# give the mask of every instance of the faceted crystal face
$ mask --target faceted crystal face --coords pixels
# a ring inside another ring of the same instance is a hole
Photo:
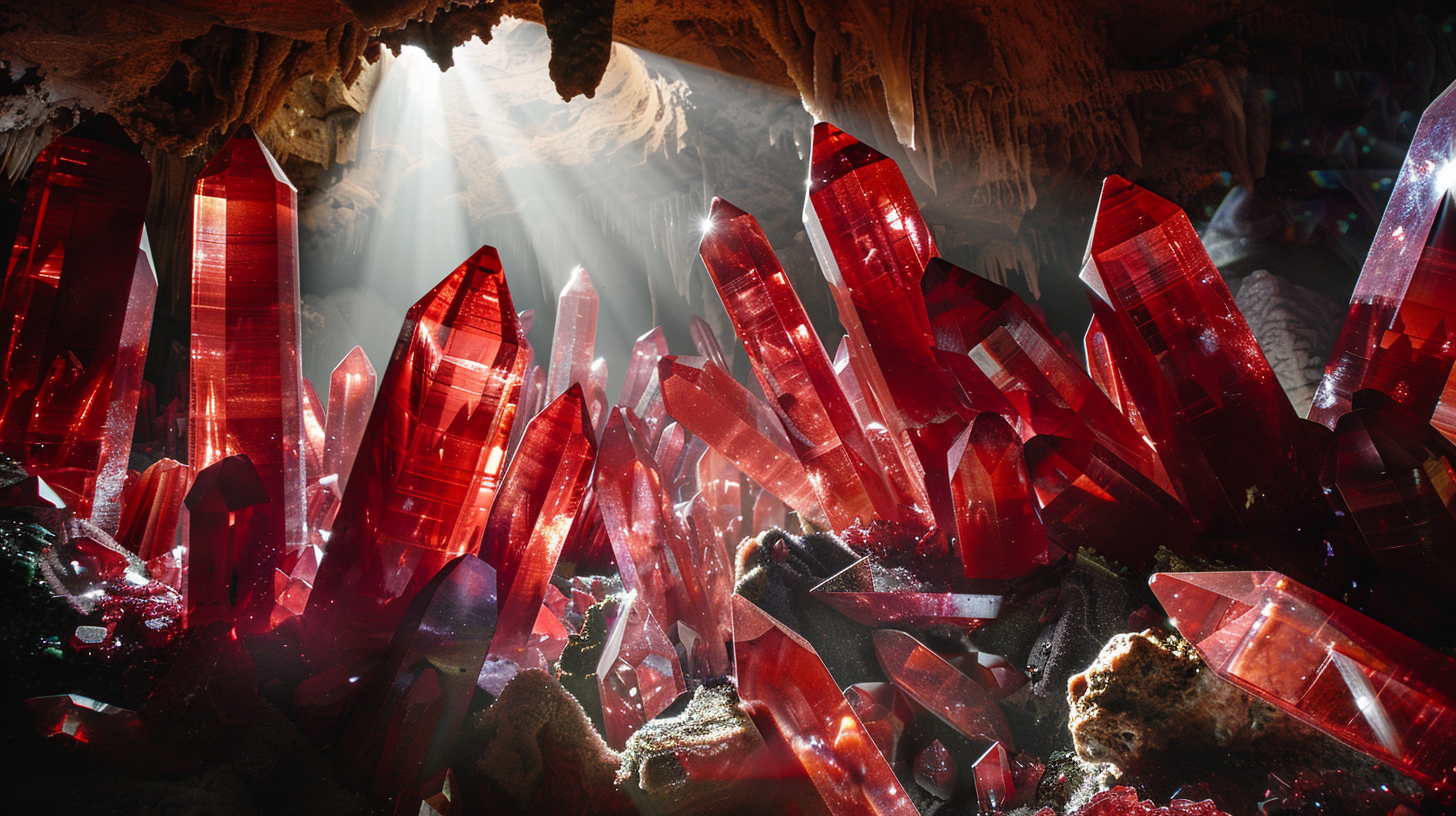
[[[670,413],[689,430],[775,495],[810,518],[828,525],[812,486],[778,420],[763,403],[709,360],[668,356],[659,365],[663,396]]]
[[[1001,808],[1016,794],[1012,772],[1006,750],[1001,743],[996,742],[974,763],[974,774],[978,801],[982,811],[991,812]]]
[[[0,429],[0,450],[46,480],[77,513],[113,533],[119,520],[119,493],[126,470],[156,287],[148,252],[139,251],[151,181],[150,166],[111,119],[99,116],[53,141],[36,157],[0,300]]]
[[[1353,294],[1348,313],[1308,417],[1330,427],[1348,410],[1354,392],[1370,386],[1427,417],[1427,407],[1443,418],[1435,424],[1450,428],[1456,394],[1442,396],[1451,387],[1449,367],[1456,352],[1451,337],[1456,280],[1453,276],[1453,224],[1448,203],[1452,195],[1447,182],[1451,164],[1451,146],[1456,138],[1456,88],[1447,88],[1423,114]],[[1434,396],[1441,405],[1431,405]]]
[[[564,543],[587,491],[596,457],[595,435],[586,416],[586,406],[580,385],[574,383],[530,422],[506,473],[480,543],[480,557],[497,569],[501,590],[501,611],[491,654],[521,663]]]
[[[973,740],[996,740],[1008,746],[1013,745],[1010,729],[1003,714],[983,688],[907,633],[885,629],[873,633],[875,648],[880,664],[893,683],[919,704],[963,735]]]
[[[841,816],[853,814],[900,814],[914,816],[916,810],[891,769],[813,648],[805,641],[738,594],[732,597],[734,665],[740,698],[765,705],[831,813]]]
[[[369,418],[306,613],[305,644],[323,660],[344,650],[381,648],[414,593],[448,561],[478,545],[502,471],[523,370],[520,361],[517,319],[496,250],[484,246],[409,310]]]
[[[785,274],[755,219],[722,199],[715,199],[710,217],[713,227],[704,237],[700,253],[739,335],[743,339],[758,378],[788,436],[832,525],[839,530],[858,520],[899,518],[896,502],[879,471],[878,461],[836,379],[830,362]]]
[[[444,771],[488,651],[496,623],[496,573],[488,564],[469,554],[448,563],[416,594],[392,639],[383,665],[373,674],[339,743],[339,763],[343,776],[378,799],[392,798],[407,786]]]
[[[1308,437],[1233,301],[1226,284],[1208,257],[1186,216],[1175,205],[1114,175],[1106,180],[1081,278],[1089,286],[1100,326],[1116,357],[1130,362],[1119,366],[1144,419],[1183,417],[1197,451],[1216,477],[1225,500],[1217,515],[1242,533],[1286,533],[1312,527],[1323,529],[1329,515],[1311,493],[1316,472]],[[1181,455],[1173,429],[1150,429],[1167,465]],[[1185,478],[1184,499],[1192,491]]]
[[[338,490],[341,496],[345,489],[367,423],[375,392],[376,372],[362,347],[355,346],[341,361],[331,374],[328,406],[325,430],[324,473],[338,475]]]
[[[136,486],[127,494],[116,538],[117,543],[147,562],[167,554],[174,546],[184,498],[192,485],[192,470],[188,466],[170,459],[161,459],[150,466],[142,474]]]
[[[1456,779],[1456,743],[1451,738],[1456,721],[1456,662],[1276,572],[1225,572],[1221,573],[1157,573],[1149,584],[1176,626],[1220,676],[1328,734],[1420,781],[1443,799],[1450,799]]]
[[[1005,580],[1018,577],[1048,562],[1047,539],[1038,515],[1021,443],[1002,417],[993,413],[982,413],[956,440],[950,449],[951,489],[957,532],[957,545],[967,578]]]
[[[185,500],[188,513],[187,593],[189,626],[203,626],[220,620],[236,626],[239,632],[256,633],[268,629],[273,609],[273,569],[283,559],[282,545],[271,533],[267,486],[246,455],[228,456],[201,470]]]
[[[589,388],[597,331],[599,300],[586,269],[576,267],[558,297],[556,320],[552,339],[550,365],[547,382],[547,396],[552,399],[574,384]]]
[[[629,593],[619,606],[617,616],[603,648],[596,672],[601,699],[606,742],[614,748],[621,749],[631,734],[666,708],[687,688],[676,651],[661,627],[635,593]]]
[[[194,193],[189,440],[189,464],[199,471],[229,455],[247,455],[267,490],[269,503],[255,512],[279,551],[301,549],[305,544],[305,434],[298,315],[297,193],[250,128],[242,127],[200,173]]]

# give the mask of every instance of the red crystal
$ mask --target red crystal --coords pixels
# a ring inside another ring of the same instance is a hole
[[[1456,447],[1421,417],[1377,390],[1364,390],[1355,393],[1351,411],[1339,419],[1322,478],[1323,486],[1351,538],[1365,543],[1375,560],[1383,566],[1444,589],[1456,576]]]
[[[731,371],[731,367],[727,363],[722,346],[715,332],[705,319],[695,313],[690,320],[689,331],[699,355],[706,358],[725,372]]]
[[[955,513],[958,546],[966,579],[1010,580],[1048,562],[1047,538],[1038,516],[1020,440],[1000,415],[981,412],[950,448],[951,492]]]
[[[1025,442],[1025,455],[1046,536],[1069,554],[1083,547],[1091,547],[1127,568],[1136,569],[1149,565],[1160,544],[1182,554],[1192,551],[1196,531],[1183,506],[1137,470],[1096,442],[1052,436],[1039,436]]]
[[[899,509],[880,472],[877,459],[835,377],[831,363],[788,279],[754,218],[720,198],[714,199],[710,217],[713,227],[706,235],[699,250],[736,330],[744,342],[756,374],[784,428],[834,529],[841,529],[859,520],[899,518]]]
[[[667,356],[660,362],[660,380],[668,411],[685,427],[787,504],[821,524],[828,524],[810,482],[779,422],[766,406],[712,362],[698,358]]]
[[[1456,787],[1456,661],[1276,572],[1158,573],[1149,584],[1177,628],[1198,650],[1212,671],[1270,704],[1419,781],[1448,804]]]
[[[585,269],[579,266],[572,270],[571,277],[558,295],[556,317],[552,340],[550,364],[545,393],[547,400],[564,393],[571,384],[580,385],[584,391],[590,387],[598,320],[599,302],[596,291]]]
[[[200,471],[185,499],[188,512],[187,594],[189,626],[202,626],[219,621],[235,624],[239,632],[254,633],[268,630],[273,608],[274,567],[283,557],[281,543],[272,534],[271,517],[267,511],[270,499],[262,479],[245,454],[225,457]]]
[[[596,456],[595,436],[586,415],[586,407],[580,385],[574,383],[530,422],[502,482],[480,544],[480,557],[495,567],[500,585],[500,616],[490,654],[523,664],[533,628],[568,533],[584,498]]]
[[[1006,750],[1001,743],[997,741],[974,763],[973,768],[978,800],[981,812],[991,812],[1003,809],[1015,795],[1015,784],[1009,759]]]
[[[34,714],[36,729],[45,737],[65,737],[80,743],[94,743],[110,747],[135,750],[143,736],[143,728],[136,712],[108,704],[77,694],[67,694],[54,696],[30,698],[24,701]]]
[[[947,800],[952,796],[957,778],[956,764],[949,751],[941,741],[936,738],[916,755],[913,768],[915,780],[923,789],[940,799]],[[986,810],[984,803],[981,810]]]
[[[632,409],[632,414],[642,422],[647,441],[655,443],[665,421],[666,409],[662,400],[659,377],[659,363],[668,353],[668,347],[664,332],[660,325],[638,338],[633,347],[623,387],[617,405]]]
[[[949,625],[969,632],[982,627],[998,617],[1003,601],[1003,596],[954,593],[932,593],[897,591],[870,591],[864,592],[827,590],[816,587],[812,592],[813,596],[829,605],[850,619],[868,626],[902,626],[910,628],[924,628]]]
[[[811,645],[740,595],[732,596],[734,664],[739,695],[745,702],[765,705],[830,812],[838,816],[862,814],[896,814],[915,816],[916,810],[888,764]]]
[[[306,485],[311,485],[324,475],[324,459],[326,439],[325,432],[326,419],[323,406],[315,388],[310,380],[305,377],[302,381],[304,445]]]
[[[672,703],[687,688],[673,644],[636,593],[629,593],[618,605],[617,615],[596,668],[607,744],[620,751],[632,734]]]
[[[855,370],[885,412],[899,414],[907,428],[940,422],[961,412],[932,353],[932,334],[920,282],[928,261],[939,253],[906,183],[892,160],[830,124],[821,121],[815,127],[804,222],[839,309],[840,319],[851,339],[851,356]]]
[[[1096,794],[1080,809],[1076,812],[1075,816],[1227,816],[1212,800],[1194,801],[1173,798],[1167,806],[1158,806],[1148,801],[1139,799],[1136,791],[1130,787],[1119,786]]]
[[[446,562],[478,545],[503,467],[520,379],[517,320],[496,251],[485,246],[409,309],[369,419],[305,614],[305,644],[314,658],[339,651],[382,646],[413,596]]]
[[[893,765],[900,740],[906,728],[914,720],[914,711],[907,697],[891,683],[855,683],[844,690],[845,698],[885,759]]]
[[[331,374],[326,419],[323,473],[338,475],[337,490],[341,496],[344,491],[367,424],[375,393],[376,373],[362,347],[356,346],[340,361]]]
[[[983,688],[910,635],[896,630],[883,629],[875,632],[873,638],[880,664],[892,682],[919,704],[963,735],[973,740],[998,741],[1007,746],[1013,746],[1013,739],[1004,715]]]
[[[1170,202],[1113,175],[1106,180],[1081,277],[1091,290],[1094,311],[1123,376],[1169,470],[1181,468],[1183,499],[1188,500],[1198,479],[1188,474],[1200,453],[1215,475],[1224,497],[1217,514],[1243,533],[1289,533],[1313,526],[1322,531],[1329,513],[1315,493],[1316,469],[1306,433],[1186,215]],[[1174,429],[1151,427],[1154,416],[1161,422],[1183,418],[1196,448],[1179,447]]]
[[[151,180],[150,166],[118,126],[107,117],[98,117],[54,140],[36,157],[0,301],[0,451],[47,481],[77,514],[114,533],[119,519],[119,498],[127,466],[156,287],[143,227]]]
[[[161,459],[150,466],[143,472],[136,486],[129,492],[124,506],[116,539],[117,543],[145,561],[150,562],[169,553],[175,546],[183,501],[192,484],[192,470],[188,466],[170,459]]]
[[[1434,413],[1443,417],[1435,422],[1451,437],[1450,416],[1456,409],[1456,386],[1451,379],[1456,350],[1456,214],[1448,177],[1456,114],[1456,89],[1448,88],[1423,113],[1351,299],[1349,310],[1309,412],[1309,418],[1330,427],[1349,409],[1355,391],[1374,387],[1428,420]]]
[[[613,408],[599,448],[595,480],[595,494],[625,587],[638,592],[655,619],[668,630],[682,622],[704,638],[707,660],[697,668],[702,679],[727,672],[727,655],[711,600],[702,581],[701,557],[695,557],[688,530],[675,511],[673,499],[664,491],[664,480],[640,433],[633,428],[630,409]]]
[[[305,547],[305,437],[298,313],[299,286],[296,190],[250,128],[243,126],[229,139],[198,176],[194,198],[189,423],[189,464],[198,472],[228,456],[247,455],[267,491],[268,503],[255,511],[267,551],[279,553]]]
[[[408,785],[422,783],[445,769],[475,688],[496,624],[496,573],[487,563],[466,554],[445,565],[414,597],[391,642],[385,661],[368,682],[339,744],[339,761],[343,776],[378,800],[392,798]]]

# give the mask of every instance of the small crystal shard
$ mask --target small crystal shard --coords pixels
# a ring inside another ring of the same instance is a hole
[[[745,702],[765,705],[830,812],[838,816],[865,814],[895,814],[915,816],[916,810],[888,764],[811,645],[740,595],[732,596],[734,662],[739,695]]]
[[[527,425],[520,447],[505,474],[480,544],[480,557],[495,567],[499,581],[501,604],[491,654],[523,664],[526,649],[565,540],[588,487],[596,457],[595,435],[586,416],[586,407],[580,384],[573,383]]]
[[[1330,427],[1348,410],[1355,391],[1374,387],[1427,419],[1456,412],[1453,402],[1452,366],[1456,356],[1456,236],[1456,200],[1449,183],[1452,142],[1456,137],[1456,88],[1448,87],[1423,113],[1353,294],[1347,315],[1310,410],[1309,418]]]
[[[723,348],[715,332],[705,319],[695,313],[690,320],[689,331],[699,355],[706,358],[725,372],[732,370],[726,360]]]
[[[891,683],[855,683],[844,690],[846,699],[886,760],[893,764],[897,755],[897,749],[906,727],[914,720],[914,711],[907,697]]]
[[[356,346],[340,361],[331,374],[326,422],[323,473],[338,475],[337,490],[340,495],[344,493],[367,422],[374,398],[376,373],[362,347]]]
[[[699,250],[737,332],[746,345],[756,375],[790,439],[831,524],[836,529],[873,518],[898,519],[900,510],[880,471],[877,458],[835,376],[832,365],[798,298],[754,217],[720,198],[714,200],[710,218],[714,228],[706,234]]]
[[[149,562],[165,554],[175,546],[183,502],[192,484],[192,470],[188,466],[170,459],[161,459],[150,466],[142,474],[135,488],[129,493],[123,509],[116,542],[145,561]]]
[[[299,285],[296,190],[250,127],[242,126],[199,174],[194,195],[190,391],[188,427],[189,463],[198,472],[230,455],[247,455],[267,491],[268,504],[258,509],[260,534],[270,538],[267,548],[278,553],[305,547],[305,441],[298,309]]]
[[[937,798],[948,801],[951,797],[956,784],[957,772],[956,764],[949,751],[941,741],[936,739],[918,753],[914,761],[914,776],[917,784]],[[982,811],[988,809],[983,798],[982,803]],[[1000,747],[998,742],[994,747]]]
[[[579,266],[573,270],[567,283],[558,296],[556,318],[552,340],[550,365],[547,380],[546,396],[550,400],[565,392],[570,385],[579,384],[584,390],[589,388],[597,331],[599,304],[597,293],[585,269]]]
[[[312,382],[305,377],[302,381],[304,445],[306,484],[311,484],[324,475],[325,431],[326,420],[323,405]]]
[[[0,449],[52,485],[75,512],[113,533],[118,522],[120,492],[127,467],[156,288],[143,224],[151,183],[151,170],[138,149],[109,117],[96,117],[54,140],[35,158],[0,301]]]
[[[502,471],[521,378],[516,317],[496,250],[483,247],[409,309],[369,418],[305,615],[305,645],[313,659],[344,651],[382,648],[413,596],[446,562],[478,545]]]
[[[603,649],[596,670],[607,743],[620,751],[631,734],[670,705],[686,688],[682,670],[672,643],[635,592],[630,592],[618,605],[617,616]]]
[[[1048,562],[1047,540],[1036,508],[1021,442],[1001,416],[988,412],[980,414],[956,440],[949,452],[951,471],[951,494],[954,504],[958,546],[966,578],[1010,580]]]
[[[998,741],[1009,746],[1013,744],[1011,732],[1003,714],[983,688],[910,635],[899,631],[883,629],[873,633],[874,645],[880,664],[893,683],[919,704],[963,735],[974,740]]]
[[[488,564],[469,554],[448,563],[415,595],[394,636],[385,660],[367,683],[338,747],[342,776],[380,801],[393,797],[408,785],[422,783],[445,769],[472,696],[494,632],[496,620],[496,573]]]
[[[1015,794],[1014,778],[1006,750],[1001,743],[997,741],[974,763],[973,769],[979,805],[982,812],[992,812],[1003,809]]]
[[[1155,573],[1149,584],[1177,628],[1196,647],[1212,671],[1270,704],[1419,781],[1444,801],[1456,793],[1456,680],[1456,661],[1276,572]]]
[[[671,414],[689,430],[779,498],[817,523],[828,524],[810,481],[777,419],[758,399],[709,360],[667,356],[660,363],[663,396]]]

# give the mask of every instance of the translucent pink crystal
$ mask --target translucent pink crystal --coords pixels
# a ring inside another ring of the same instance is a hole
[[[573,270],[567,283],[558,296],[556,318],[552,340],[550,365],[547,380],[546,396],[549,400],[564,392],[573,382],[588,389],[596,339],[599,304],[597,293],[585,269],[579,266]]]
[[[338,475],[337,489],[341,496],[346,487],[366,427],[373,402],[376,382],[376,372],[361,346],[355,346],[336,366],[330,377],[329,398],[325,432],[326,437],[323,472]]]
[[[614,748],[621,749],[632,734],[673,702],[687,687],[672,643],[636,593],[631,591],[619,604],[616,618],[595,669],[601,698],[606,742]]]

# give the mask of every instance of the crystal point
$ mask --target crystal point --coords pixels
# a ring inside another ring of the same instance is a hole
[[[882,628],[873,634],[874,645],[880,664],[894,684],[922,706],[963,735],[973,740],[998,741],[1007,746],[1013,745],[1011,732],[1004,715],[982,687],[907,633]]]
[[[274,567],[283,559],[282,544],[273,534],[267,486],[247,456],[240,454],[228,456],[199,471],[185,499],[188,514],[187,593],[189,626],[197,627],[223,620],[245,633],[265,632],[271,623]]]
[[[1047,538],[1039,518],[1021,442],[1003,418],[995,413],[981,413],[950,448],[949,459],[958,548],[967,578],[1005,580],[1018,577],[1048,562]]]
[[[323,472],[337,474],[339,495],[344,492],[367,423],[375,392],[376,372],[361,346],[355,346],[337,365],[331,375],[325,433],[326,437]]]
[[[636,593],[629,593],[618,605],[616,616],[595,671],[601,697],[607,744],[620,750],[635,731],[670,705],[687,688],[673,644]]]
[[[1456,661],[1276,572],[1213,572],[1209,573],[1157,573],[1149,585],[1181,633],[1196,647],[1210,668],[1220,676],[1291,715],[1418,780],[1446,803],[1456,792]]]
[[[586,270],[579,266],[572,270],[571,277],[558,296],[556,319],[553,335],[546,393],[548,400],[562,393],[573,383],[588,388],[596,340],[599,305],[597,293]]]
[[[296,191],[251,128],[243,127],[225,143],[197,178],[194,196],[190,389],[188,432],[190,466],[199,471],[228,456],[247,455],[267,491],[269,502],[255,511],[269,551],[281,553],[305,547],[305,434],[298,313],[299,285]]]
[[[865,814],[896,814],[912,816],[917,812],[889,765],[811,645],[740,595],[732,596],[734,662],[739,696],[746,702],[765,705],[830,812],[838,816]]]
[[[381,649],[415,593],[447,562],[477,545],[487,519],[502,470],[522,376],[517,320],[497,253],[484,246],[419,301],[408,312],[367,423],[305,615],[305,645],[312,657],[326,660],[345,651]]]
[[[0,301],[0,450],[46,480],[75,512],[113,533],[119,520],[119,500],[127,465],[156,288],[143,222],[151,184],[151,167],[124,135],[107,139],[102,125],[87,123],[55,139],[35,158]],[[68,387],[47,387],[48,374],[64,370]],[[110,129],[120,129],[106,116]]]

